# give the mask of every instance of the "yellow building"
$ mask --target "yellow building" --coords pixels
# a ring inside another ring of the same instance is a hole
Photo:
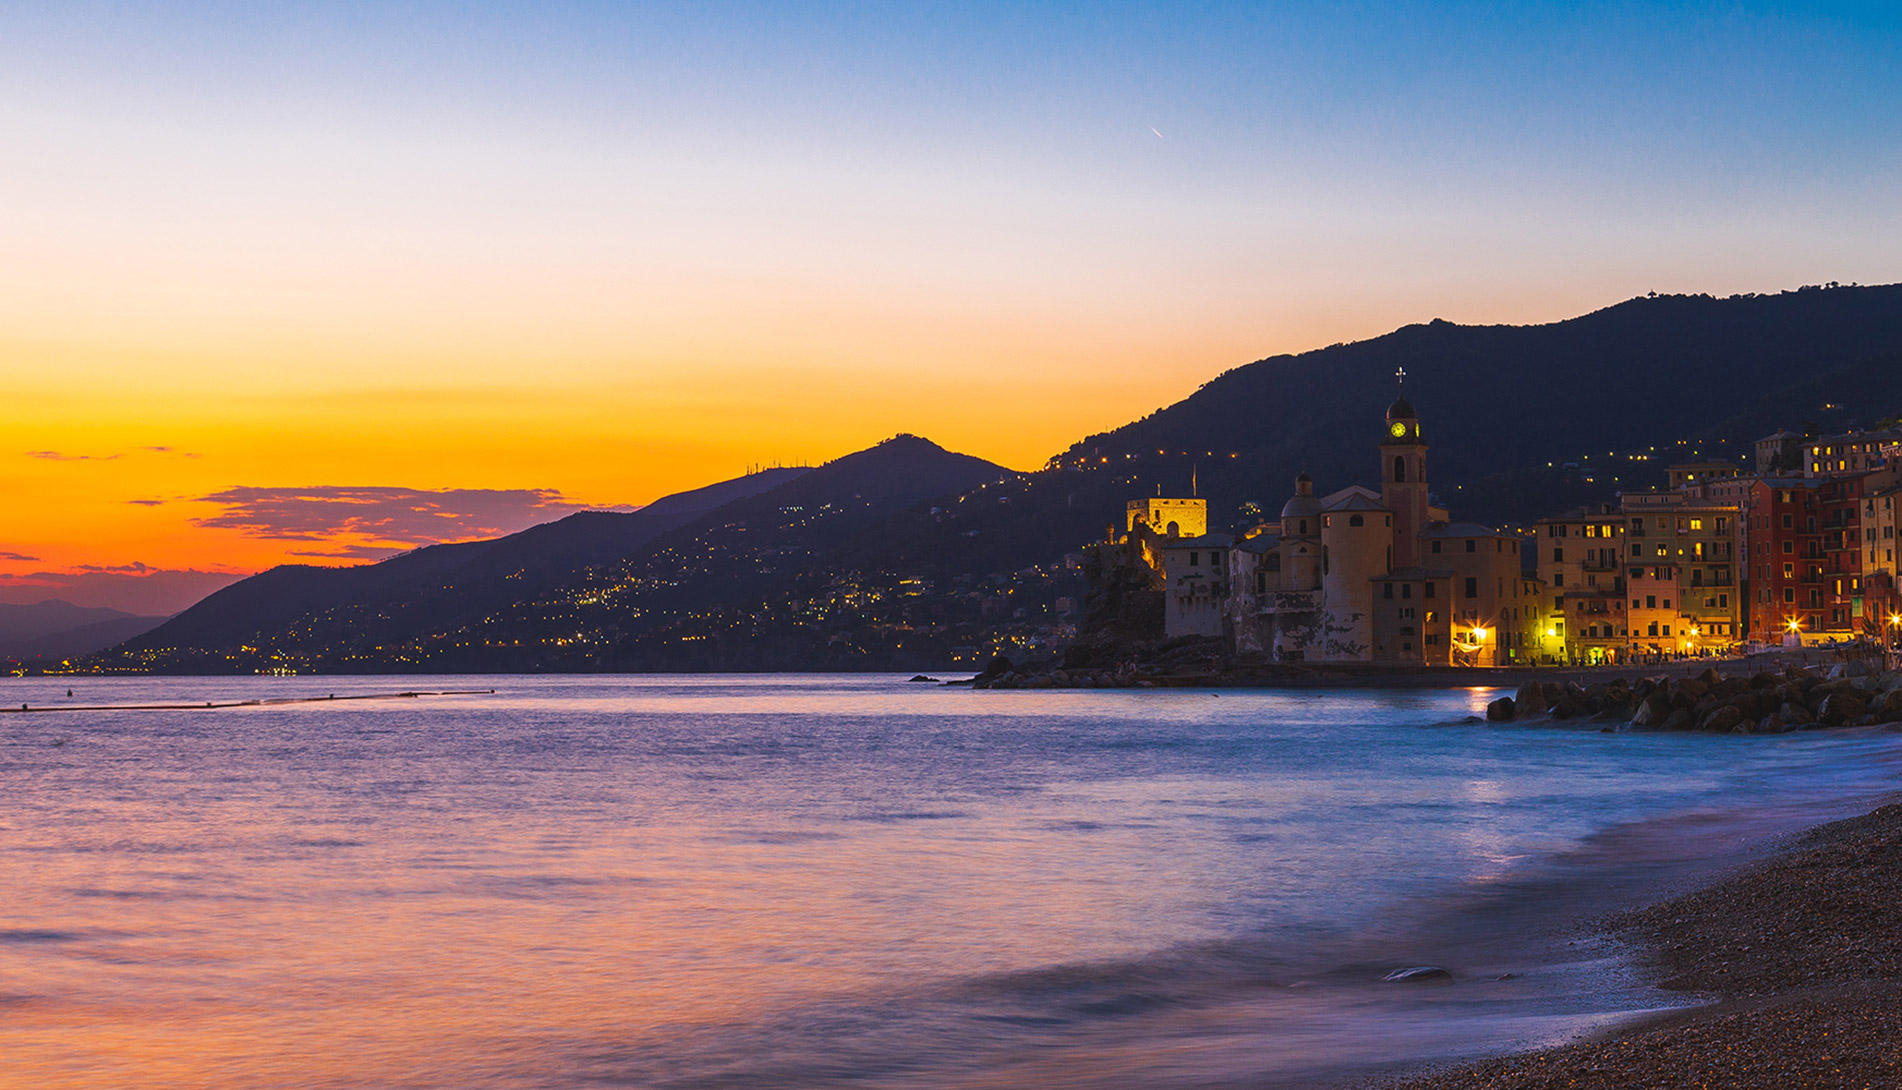
[[[1700,499],[1694,492],[1629,493],[1622,499],[1627,522],[1628,565],[1671,565],[1679,583],[1673,595],[1684,617],[1674,628],[1695,633],[1689,651],[1723,652],[1744,639],[1744,596],[1739,582],[1738,541],[1739,506]]]
[[[1627,655],[1628,634],[1624,589],[1626,515],[1608,505],[1580,510],[1535,522],[1533,544],[1537,551],[1537,571],[1547,597],[1543,600],[1545,621],[1540,646],[1553,658],[1567,662],[1595,664],[1622,662]]]
[[[1134,531],[1139,524],[1147,526],[1151,532],[1164,537],[1196,538],[1208,533],[1207,500],[1199,498],[1156,498],[1129,501],[1126,507],[1127,531]]]

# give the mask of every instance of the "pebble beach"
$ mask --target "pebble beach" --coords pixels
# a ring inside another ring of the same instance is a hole
[[[1706,1004],[1647,1020],[1566,1047],[1492,1060],[1386,1084],[1383,1090],[1892,1090],[1902,1086],[1902,805],[1888,805],[1869,814],[1815,828],[1776,856],[1705,888],[1610,921],[1608,927],[1639,943],[1662,988],[1707,1000]]]

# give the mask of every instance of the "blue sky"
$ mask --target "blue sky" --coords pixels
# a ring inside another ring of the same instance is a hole
[[[638,503],[768,462],[823,461],[904,430],[1017,467],[1035,466],[1077,437],[1141,416],[1234,365],[1440,318],[1475,323],[1555,321],[1653,290],[1722,294],[1902,278],[1902,6],[1604,4],[80,4],[8,4],[0,16],[0,367],[27,424],[20,451],[192,450],[199,457],[0,463],[0,494],[46,516],[5,551],[75,563],[199,566],[244,542],[191,543],[191,518],[129,503],[242,488],[498,489],[592,503]]]

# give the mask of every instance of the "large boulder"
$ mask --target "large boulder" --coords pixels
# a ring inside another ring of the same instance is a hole
[[[1524,683],[1513,697],[1516,715],[1530,716],[1545,711],[1548,705],[1544,698],[1543,687],[1538,681]]]
[[[1710,686],[1698,678],[1674,678],[1666,686],[1667,697],[1674,706],[1687,709],[1692,708],[1708,694]]]
[[[1733,705],[1726,704],[1718,707],[1699,720],[1696,729],[1714,733],[1726,733],[1749,723],[1743,712]]]
[[[1515,720],[1516,710],[1514,700],[1510,697],[1501,697],[1487,704],[1486,717],[1488,721],[1509,722]]]
[[[1655,693],[1639,704],[1631,720],[1633,726],[1639,728],[1660,728],[1672,712],[1669,702],[1660,695]]]
[[[1814,722],[1814,717],[1805,704],[1799,701],[1791,701],[1783,704],[1778,711],[1778,716],[1787,724],[1798,726],[1804,726]]]
[[[1674,708],[1658,728],[1664,731],[1686,731],[1691,729],[1695,726],[1696,720],[1689,709],[1681,708]]]
[[[1879,695],[1869,702],[1869,711],[1877,716],[1884,722],[1893,722],[1902,721],[1902,689],[1895,689]]]
[[[1779,734],[1788,732],[1791,728],[1787,726],[1779,715],[1773,713],[1762,718],[1755,727],[1753,732],[1759,734]]]
[[[1836,726],[1851,722],[1865,714],[1868,706],[1855,695],[1843,692],[1833,692],[1826,696],[1817,710],[1817,721],[1829,726]]]

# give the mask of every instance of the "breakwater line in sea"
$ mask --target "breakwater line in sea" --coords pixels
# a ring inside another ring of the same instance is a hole
[[[495,690],[473,690],[411,691],[391,693],[354,694],[224,701],[209,701],[198,703],[131,704],[111,705],[32,705],[25,703],[16,708],[10,706],[0,707],[0,713],[11,714],[57,712],[215,710],[235,708],[346,701],[413,699],[427,697],[493,695]]]

